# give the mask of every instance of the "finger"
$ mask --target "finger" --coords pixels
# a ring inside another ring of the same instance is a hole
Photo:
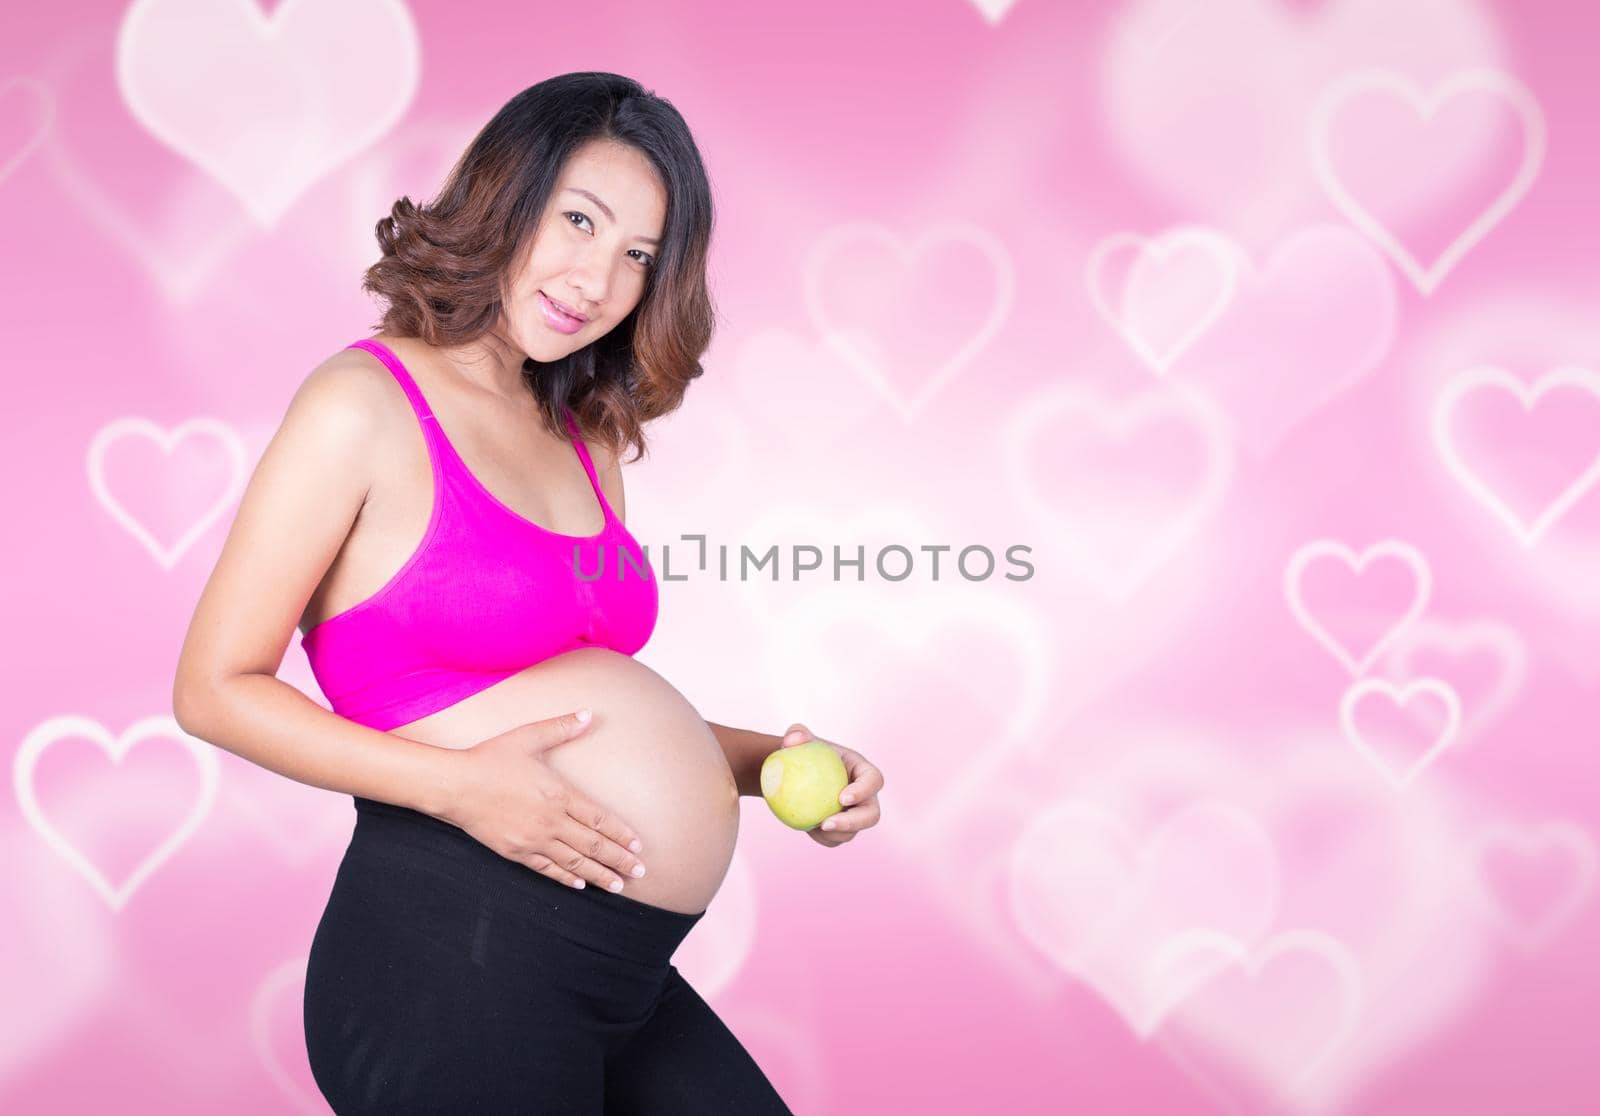
[[[875,822],[878,812],[875,801],[830,816],[822,822],[820,828],[830,832],[855,832]]]
[[[644,875],[644,865],[637,857],[596,830],[570,819],[558,832],[557,836],[566,844],[579,852],[596,865],[601,875],[581,869],[571,869],[614,891],[620,890],[625,878],[638,878]]]
[[[881,772],[874,766],[864,760],[853,780],[841,791],[840,798],[841,804],[847,805],[870,798],[882,789],[884,782]]]
[[[803,724],[797,722],[791,725],[785,734],[781,742],[781,746],[786,747],[797,745],[812,739],[812,735]]]
[[[587,708],[524,725],[517,729],[532,745],[536,752],[541,752],[577,737],[587,730],[592,720],[592,711]]]
[[[537,872],[576,889],[582,889],[585,885],[585,881],[571,872],[557,864],[548,856],[541,852],[535,852],[525,856],[520,861]]]
[[[585,852],[563,840],[551,838],[545,846],[546,855],[559,866],[575,876],[612,892],[621,892],[623,884],[623,878],[604,864],[588,856]]]
[[[580,823],[599,832],[616,844],[634,853],[642,852],[642,843],[635,832],[612,813],[589,800],[575,797],[568,805],[567,814]]]

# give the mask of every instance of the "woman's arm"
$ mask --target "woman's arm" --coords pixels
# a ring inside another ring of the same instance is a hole
[[[372,729],[330,712],[297,689],[271,674],[236,674],[202,691],[186,690],[174,703],[174,712],[184,731],[264,768],[307,785],[407,807],[447,820],[455,803],[453,751]]]
[[[761,796],[759,777],[761,766],[766,756],[780,747],[782,737],[707,722],[722,748],[735,777],[740,796]]]
[[[176,669],[172,695],[174,716],[184,731],[298,782],[439,814],[453,805],[446,775],[455,771],[451,751],[370,729],[330,712],[275,675],[308,600],[345,541],[371,487],[375,444],[394,409],[389,373],[340,352],[305,378],[251,477],[225,543],[191,619]]]

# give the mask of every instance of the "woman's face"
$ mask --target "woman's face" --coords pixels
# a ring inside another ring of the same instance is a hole
[[[650,267],[655,266],[664,227],[667,198],[650,161],[633,147],[599,139],[576,149],[562,172],[521,267],[511,275],[501,325],[513,346],[537,362],[553,362],[595,341],[620,323],[642,300]],[[556,315],[550,301],[585,317],[580,324]]]

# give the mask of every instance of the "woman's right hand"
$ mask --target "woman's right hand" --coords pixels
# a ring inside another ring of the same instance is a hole
[[[493,851],[570,886],[582,888],[586,880],[619,892],[625,879],[644,875],[643,866],[635,854],[642,846],[632,828],[575,788],[539,757],[550,748],[583,734],[591,720],[574,713],[522,725],[460,751],[459,782],[447,819]]]

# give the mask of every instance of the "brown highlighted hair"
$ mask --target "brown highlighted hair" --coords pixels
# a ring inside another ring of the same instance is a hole
[[[508,101],[472,140],[435,198],[422,208],[402,196],[375,226],[383,257],[366,271],[362,286],[387,305],[374,329],[397,336],[415,336],[434,346],[455,346],[476,340],[499,322],[511,269],[525,259],[561,170],[576,147],[602,138],[630,145],[647,157],[660,177],[667,197],[665,229],[639,305],[608,333],[558,362],[524,361],[523,374],[553,434],[569,436],[560,408],[570,407],[584,437],[598,440],[616,455],[632,445],[636,461],[647,452],[642,424],[677,409],[690,381],[703,374],[700,358],[709,346],[716,319],[705,276],[714,216],[710,186],[690,131],[677,109],[630,78],[606,72],[577,72],[557,76],[531,86]]]

